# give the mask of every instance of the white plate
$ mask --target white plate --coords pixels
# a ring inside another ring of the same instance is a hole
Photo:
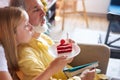
[[[67,55],[69,59],[70,58],[77,56],[80,52],[81,51],[79,46],[76,44],[72,44],[72,52],[68,53],[64,53],[60,54],[57,53],[57,48],[56,48],[58,44],[57,44],[53,45],[53,46],[49,48],[49,53],[55,57],[58,57],[63,55]]]

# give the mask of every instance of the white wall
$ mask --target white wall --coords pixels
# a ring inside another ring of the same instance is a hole
[[[105,14],[107,13],[108,5],[109,7],[110,0],[84,0],[85,2],[86,10],[88,13],[92,13]],[[81,1],[83,0],[78,0],[78,4],[77,5],[78,9],[76,9],[81,11],[82,10],[82,6]]]
[[[9,2],[9,0],[0,0],[0,7],[3,7],[8,6]]]

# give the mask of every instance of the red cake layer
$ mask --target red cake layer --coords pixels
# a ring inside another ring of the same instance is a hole
[[[72,48],[72,44],[65,44],[57,46],[57,50],[63,49]]]
[[[58,52],[57,50],[58,54],[70,52],[73,50],[71,49],[66,49],[62,50],[58,50]]]
[[[68,43],[66,44],[59,45],[58,44],[57,49],[58,54],[70,52],[72,51],[72,44],[70,43],[69,45]]]

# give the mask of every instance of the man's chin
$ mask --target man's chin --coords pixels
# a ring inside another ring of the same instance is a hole
[[[34,27],[34,31],[38,33],[42,33],[46,31],[47,31],[48,28],[44,23],[43,26],[38,26]]]
[[[42,27],[45,23],[45,21],[41,23],[41,25]]]

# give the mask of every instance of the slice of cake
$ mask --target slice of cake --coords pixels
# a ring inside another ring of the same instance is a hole
[[[66,43],[64,39],[63,38],[60,42],[60,43],[57,47],[57,53],[59,54],[72,52],[72,43]]]

